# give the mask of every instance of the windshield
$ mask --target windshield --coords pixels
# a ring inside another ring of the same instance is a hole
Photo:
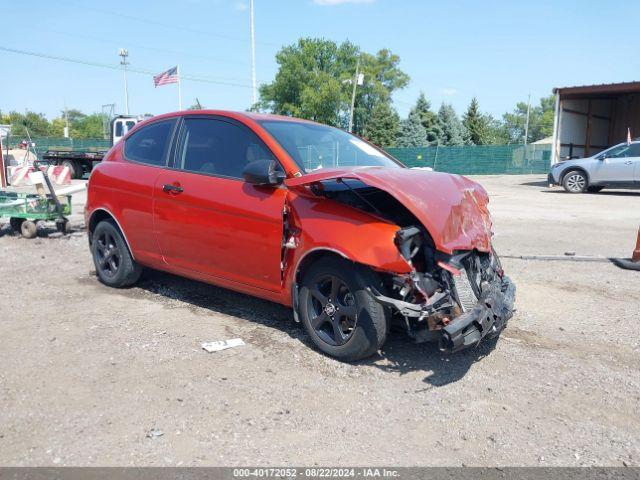
[[[361,166],[381,166],[399,168],[403,166],[383,152],[354,136],[339,129],[322,125],[291,121],[261,121],[260,123],[286,151],[304,172],[310,172],[325,168]]]

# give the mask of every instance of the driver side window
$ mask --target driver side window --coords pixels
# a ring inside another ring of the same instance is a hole
[[[606,158],[623,158],[628,156],[630,146],[628,145],[621,145],[619,146],[614,148],[605,153]]]
[[[256,160],[276,160],[272,154],[255,134],[246,127],[242,127],[226,121],[209,118],[187,118],[184,122],[183,136],[177,159],[176,167],[189,172],[213,175],[239,179],[243,179],[243,171],[247,164]]]

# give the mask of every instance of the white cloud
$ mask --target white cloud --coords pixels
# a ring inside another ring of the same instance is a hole
[[[314,3],[318,5],[325,6],[333,6],[342,4],[353,3],[351,4],[360,3],[371,3],[376,0],[313,0]]]
[[[444,88],[440,90],[440,93],[445,96],[451,96],[456,95],[457,91],[455,88]]]

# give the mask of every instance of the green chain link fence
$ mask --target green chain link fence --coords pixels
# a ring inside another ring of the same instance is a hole
[[[384,149],[390,154],[409,167],[429,167],[435,170],[451,173],[470,175],[509,174],[526,174],[547,173],[550,167],[551,151],[551,145],[488,145],[486,146],[440,146],[413,148],[390,148]]]
[[[538,174],[547,173],[550,167],[551,145],[489,145],[485,146],[434,146],[414,148],[389,148],[385,150],[406,165],[410,167],[429,167],[435,170],[451,173],[472,175],[501,174]],[[111,141],[102,139],[79,139],[48,137],[37,137],[30,140],[35,144],[35,151],[39,157],[48,150],[69,150],[89,152],[109,149]],[[24,139],[15,137],[10,137],[9,143],[11,148],[19,144]]]

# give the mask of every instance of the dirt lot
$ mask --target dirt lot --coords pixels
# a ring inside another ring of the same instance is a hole
[[[461,354],[443,355],[432,344],[414,345],[399,334],[392,334],[381,356],[355,365],[339,363],[313,350],[302,328],[293,322],[291,312],[282,306],[160,273],[147,273],[139,287],[117,292],[100,285],[93,275],[86,237],[81,233],[69,238],[26,240],[6,234],[0,240],[0,275],[3,293],[0,310],[0,465],[509,465],[640,465],[640,348],[638,330],[640,315],[640,273],[620,270],[608,263],[503,259],[504,266],[517,285],[517,314],[497,342]],[[547,189],[541,176],[479,177],[492,196],[497,251],[504,255],[576,253],[580,255],[630,256],[640,218],[640,193],[606,191],[598,195],[570,195]],[[241,337],[248,345],[210,355],[199,347],[202,341]]]

